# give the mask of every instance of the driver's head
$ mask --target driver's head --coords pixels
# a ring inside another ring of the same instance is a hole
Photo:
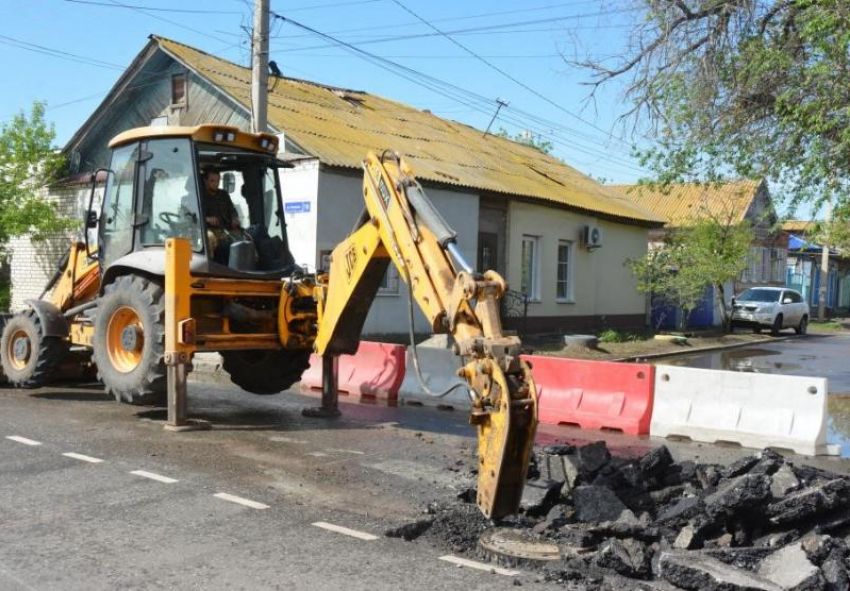
[[[220,174],[218,171],[211,169],[205,169],[202,173],[203,184],[206,192],[209,193],[214,193],[218,189],[220,181]]]

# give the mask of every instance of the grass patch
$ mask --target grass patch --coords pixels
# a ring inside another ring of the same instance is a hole
[[[598,342],[605,343],[619,343],[643,341],[647,339],[646,335],[632,332],[622,331],[611,329],[607,329],[597,334]]]
[[[824,322],[812,321],[809,326],[818,330],[831,331],[841,331],[845,328],[843,324],[839,322],[835,321],[828,321]]]

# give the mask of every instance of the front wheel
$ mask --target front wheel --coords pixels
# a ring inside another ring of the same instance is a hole
[[[803,335],[807,334],[808,317],[804,315],[799,324],[795,329],[796,334]]]
[[[783,327],[783,317],[780,313],[775,319],[771,327],[771,336],[778,336]]]
[[[166,401],[166,368],[164,362],[165,340],[164,319],[165,311],[163,290],[160,285],[140,276],[121,276],[105,288],[105,292],[98,305],[94,323],[93,355],[98,371],[98,378],[118,401],[139,405],[163,405]]]
[[[249,350],[247,351],[225,351],[221,352],[224,370],[230,374],[231,381],[242,389],[254,394],[265,395],[276,394],[286,390],[301,379],[302,374],[309,367],[310,351],[280,350]]]

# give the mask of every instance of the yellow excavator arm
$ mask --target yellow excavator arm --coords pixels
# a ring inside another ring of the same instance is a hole
[[[455,352],[463,358],[463,367],[459,373],[468,383],[472,404],[470,422],[477,427],[479,453],[477,502],[483,513],[494,520],[515,513],[519,506],[537,425],[537,394],[529,367],[520,357],[520,339],[502,334],[498,305],[507,284],[494,270],[476,274],[457,248],[456,235],[428,199],[407,163],[395,153],[385,152],[379,157],[371,152],[363,162],[365,209],[356,229],[332,251],[329,274],[320,277],[316,290],[319,322],[315,350],[326,359],[356,352],[365,318],[389,264],[395,264],[411,295],[409,320],[412,341],[414,300],[430,323],[433,333],[452,333],[456,343]],[[412,371],[416,372],[424,389],[428,391],[421,377],[414,346]]]

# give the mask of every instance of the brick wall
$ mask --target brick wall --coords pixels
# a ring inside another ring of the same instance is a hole
[[[29,235],[13,238],[9,244],[9,264],[12,288],[11,311],[18,311],[25,307],[25,300],[38,298],[49,279],[55,271],[59,260],[67,249],[71,240],[82,239],[81,230],[70,232],[66,235],[58,235],[43,241],[34,242]],[[80,221],[84,219],[90,193],[90,185],[66,185],[41,189],[41,197],[55,204],[61,215]],[[97,201],[102,190],[98,189]]]

